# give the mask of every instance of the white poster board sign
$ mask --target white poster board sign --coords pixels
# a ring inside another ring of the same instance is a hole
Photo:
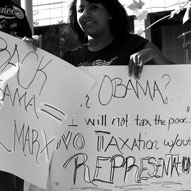
[[[191,65],[180,65],[164,66],[145,66],[140,81],[128,77],[128,66],[94,67],[81,68],[87,73],[95,79],[97,83],[85,99],[78,112],[73,115],[63,127],[63,131],[57,144],[51,165],[50,178],[50,186],[49,190],[53,191],[68,190],[73,190],[77,191],[86,190],[93,190],[100,191],[107,190],[118,191],[135,190],[139,191],[158,190],[162,191],[171,190],[190,190],[191,186],[191,137],[190,133],[191,121]]]
[[[35,50],[23,41],[4,33],[0,32],[0,123],[0,169],[14,174],[42,188],[46,189],[49,171],[49,166],[52,156],[53,151],[58,141],[57,137],[60,133],[69,116],[77,110],[85,96],[90,90],[95,81],[80,70],[68,63],[40,49]]]

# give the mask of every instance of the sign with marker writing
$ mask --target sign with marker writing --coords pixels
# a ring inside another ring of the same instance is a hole
[[[87,67],[82,69],[96,79],[96,84],[86,97],[78,112],[73,115],[65,126],[56,147],[51,165],[50,180],[50,186],[49,190],[53,191],[68,190],[73,190],[77,191],[84,190],[94,190],[98,191],[109,190],[116,191],[137,190],[158,190],[162,191],[177,190],[185,190],[191,188],[191,138],[190,130],[191,124],[191,88],[190,84],[191,78],[191,65],[159,65],[157,66],[145,66],[140,80],[136,80],[128,76],[128,66]]]
[[[62,60],[40,49],[35,50],[28,44],[21,40],[1,32],[0,33],[0,119],[1,123],[0,128],[0,169],[14,174],[42,188],[46,188],[49,171],[49,167],[53,151],[58,142],[57,137],[60,133],[69,116],[75,112],[80,105],[85,96],[94,84],[94,80],[83,72]]]

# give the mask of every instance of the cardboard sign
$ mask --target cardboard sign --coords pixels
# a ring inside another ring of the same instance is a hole
[[[183,190],[191,188],[191,150],[191,137],[190,133],[191,121],[191,65],[178,65],[168,66],[165,65],[161,66],[145,66],[140,80],[136,80],[128,76],[128,66],[90,67],[81,69],[96,79],[96,84],[89,94],[85,98],[84,102],[79,109],[68,121],[63,127],[63,131],[57,144],[51,165],[49,190],[53,191],[68,190],[73,190],[77,191],[84,190],[94,190],[98,191],[109,190],[115,191],[134,190],[158,190],[162,191],[171,190]]]
[[[49,167],[53,152],[58,141],[57,137],[60,133],[69,116],[77,110],[94,83],[94,80],[80,70],[68,63],[40,49],[35,50],[28,44],[21,40],[1,32],[0,33],[0,119],[0,169],[14,174],[42,188],[46,188],[49,171]]]

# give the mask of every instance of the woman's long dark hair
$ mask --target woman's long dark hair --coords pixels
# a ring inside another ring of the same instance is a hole
[[[127,13],[125,9],[121,3],[117,0],[86,0],[90,3],[98,3],[103,5],[111,16],[112,18],[110,22],[111,32],[117,37],[122,37],[128,33],[130,32],[129,26],[129,22]],[[76,4],[77,0],[73,0],[73,1],[70,7],[69,14],[69,21],[72,28],[77,34],[81,42],[87,42],[87,38],[84,32],[80,27],[77,21],[77,17]]]

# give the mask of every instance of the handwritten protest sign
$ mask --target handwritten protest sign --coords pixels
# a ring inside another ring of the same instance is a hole
[[[51,166],[50,179],[50,186],[49,190],[53,191],[68,190],[73,190],[77,191],[84,190],[94,190],[98,191],[109,190],[121,191],[132,190],[158,190],[162,191],[171,190],[186,190],[191,188],[191,136],[190,132],[191,122],[191,88],[190,84],[191,78],[191,65],[182,65],[164,66],[145,66],[142,76],[140,80],[136,80],[128,77],[128,67],[124,66],[99,67],[83,68],[85,72],[94,77],[97,83],[92,90],[87,96],[78,112],[73,115],[63,129],[60,139],[57,143],[57,149],[54,154]]]
[[[1,32],[0,33],[0,119],[0,169],[14,174],[42,188],[46,188],[50,161],[57,142],[57,136],[62,129],[69,116],[77,110],[85,96],[92,87],[94,80],[83,72],[62,60],[40,49],[35,50],[26,43],[16,38]]]

